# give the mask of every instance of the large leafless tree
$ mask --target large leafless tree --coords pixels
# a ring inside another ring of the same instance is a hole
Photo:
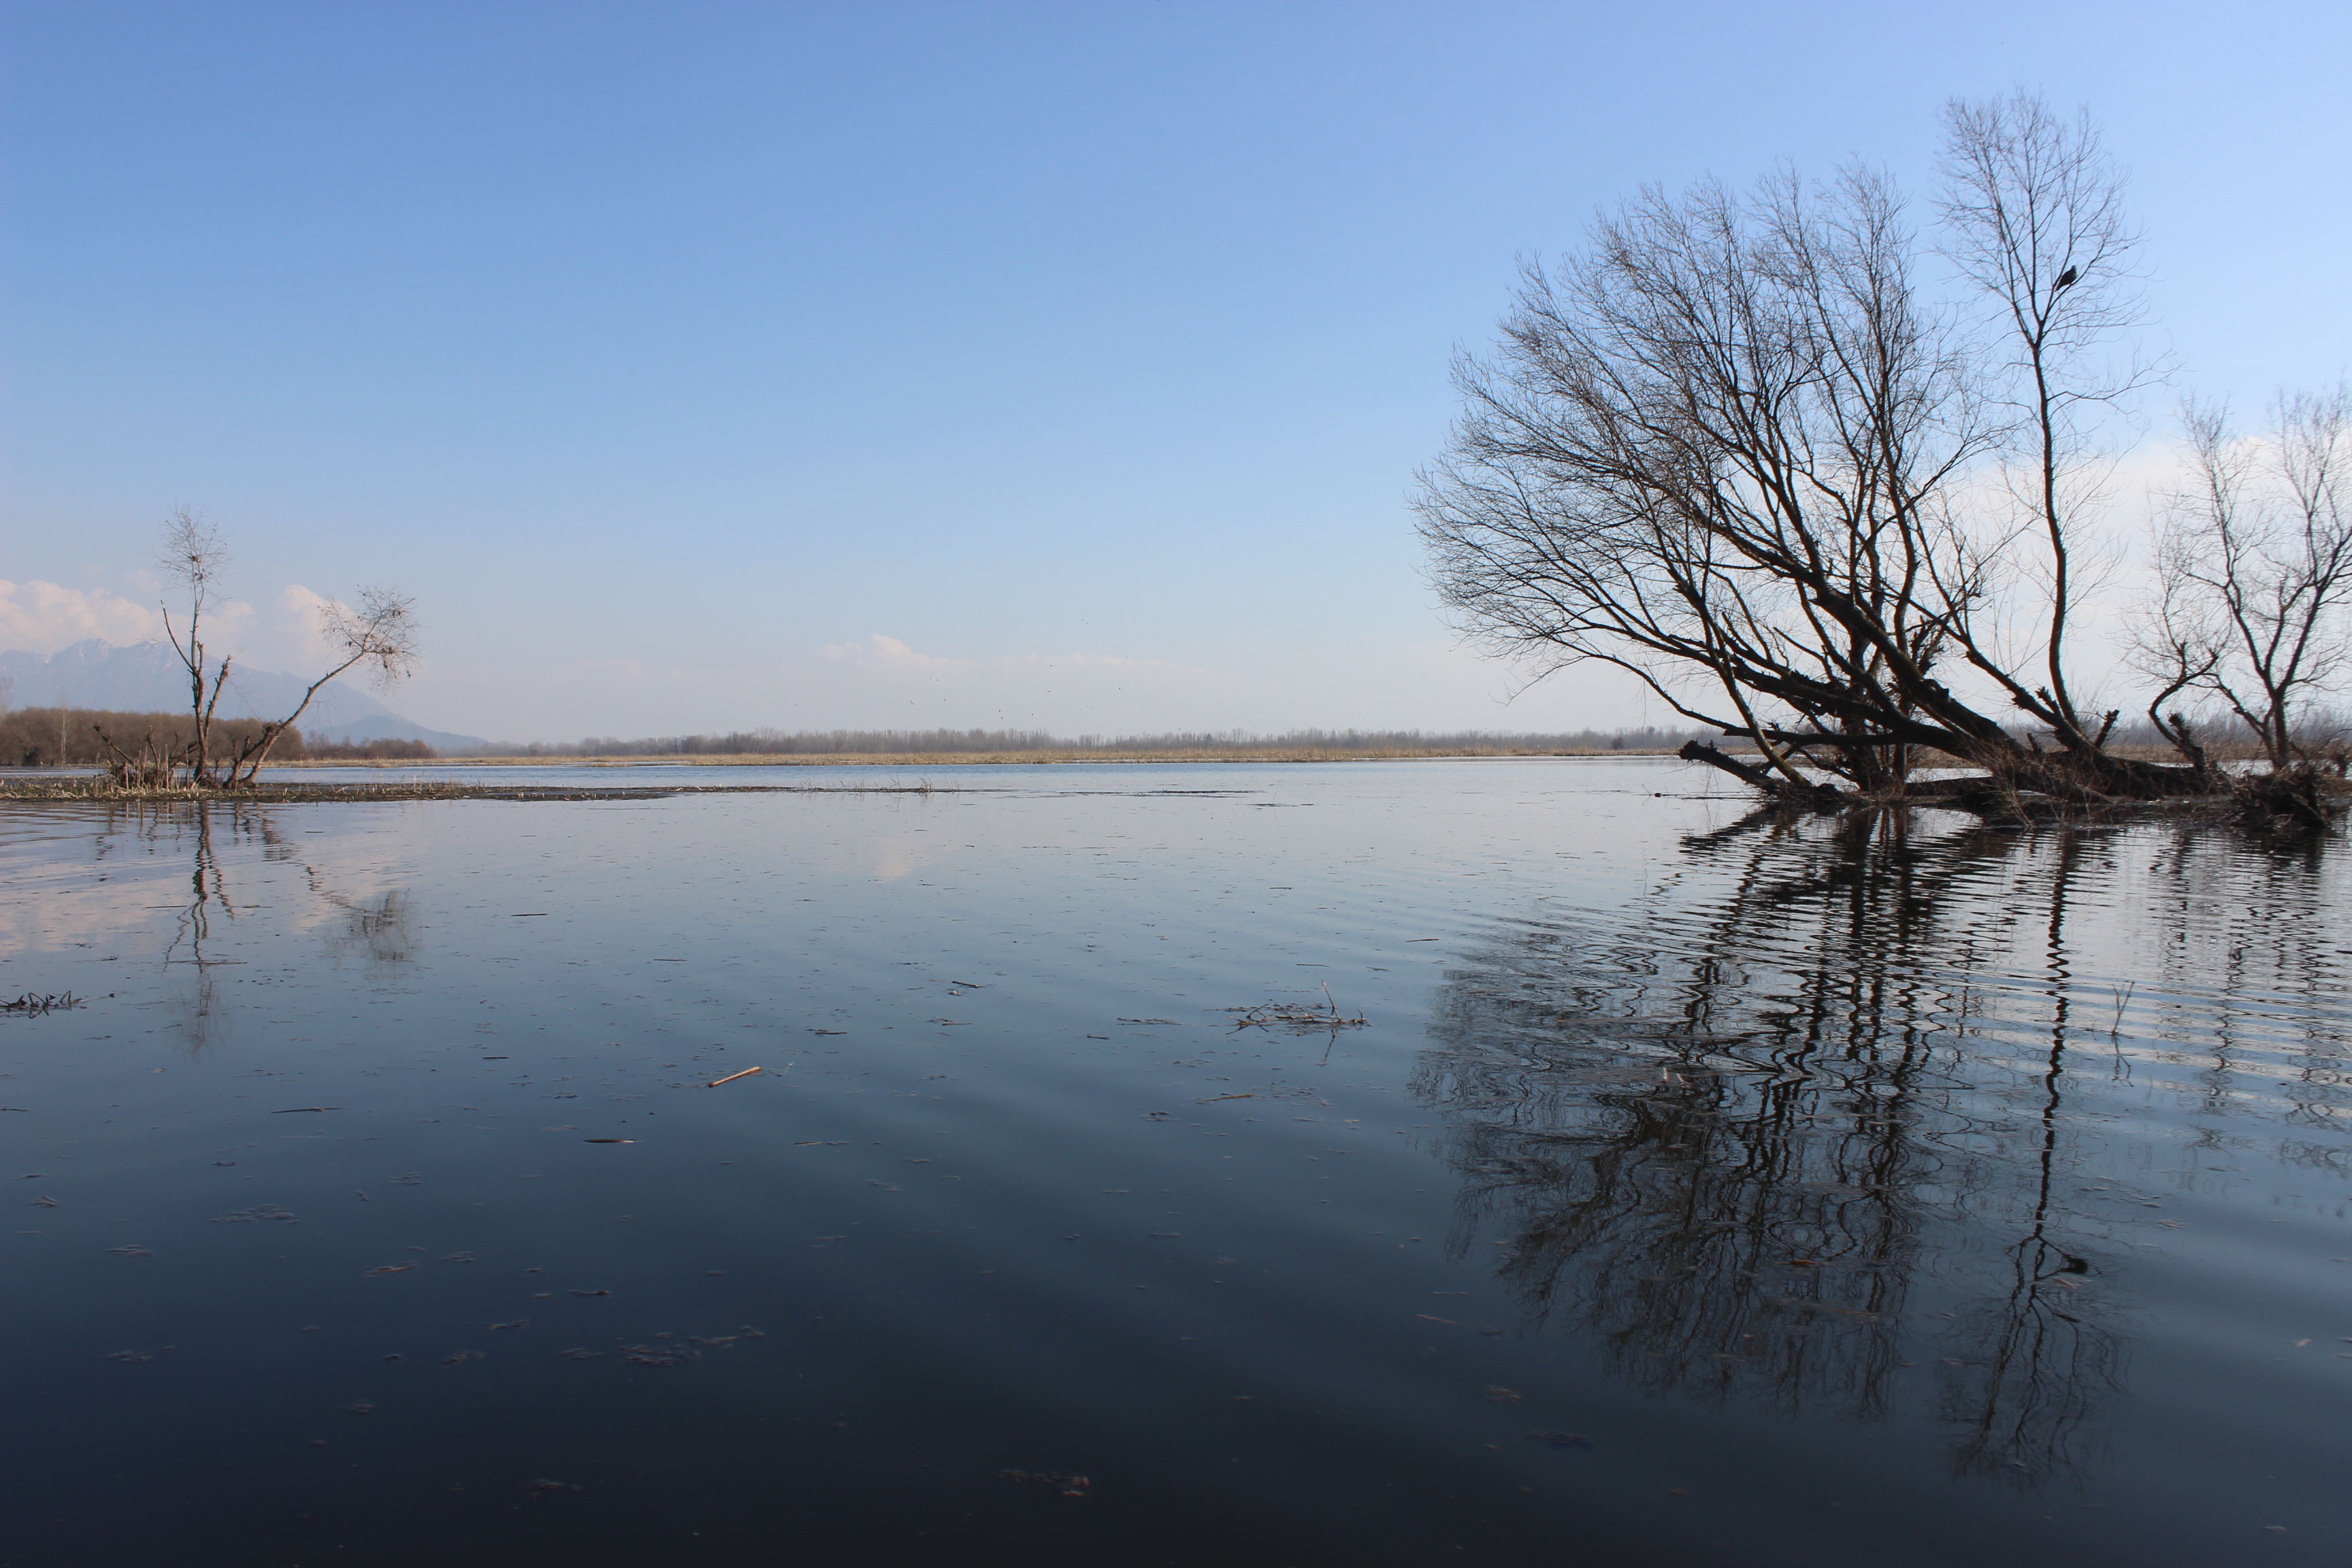
[[[2108,370],[2100,355],[2135,311],[2118,182],[2090,128],[2022,98],[1948,110],[1939,240],[1967,293],[1938,298],[1923,280],[1929,250],[1890,178],[1857,165],[1818,185],[1783,171],[1740,194],[1709,183],[1676,197],[1652,187],[1594,222],[1586,248],[1555,268],[1526,265],[1496,351],[1456,360],[1465,408],[1447,454],[1424,474],[1417,505],[1437,587],[1475,640],[1551,670],[1591,660],[1627,670],[1681,714],[1753,742],[1790,789],[1826,791],[1796,771],[1801,761],[1874,795],[1902,789],[1913,750],[1927,746],[1979,763],[2004,783],[2076,796],[2184,793],[2200,785],[2194,771],[2129,762],[2102,749],[2115,716],[2084,714],[2065,674],[2070,616],[2079,597],[2091,413],[2140,379]],[[2023,734],[1947,682],[1957,667],[2023,717]]]

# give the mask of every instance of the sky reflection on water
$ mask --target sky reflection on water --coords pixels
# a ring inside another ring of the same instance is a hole
[[[2344,1531],[2342,1410],[2352,1375],[2345,1055],[2352,1032],[2340,846],[2263,848],[2213,832],[1985,833],[1944,817],[1850,832],[1756,821],[1669,763],[1527,763],[922,772],[986,793],[15,813],[5,820],[6,988],[88,995],[75,1011],[0,1021],[0,1095],[23,1199],[10,1269],[12,1473],[44,1504],[0,1552],[5,1563],[126,1561],[168,1540],[184,1562],[1445,1563],[1871,1563],[2332,1562]],[[1324,994],[1370,1025],[1324,1033],[1235,1027],[1234,1008]]]

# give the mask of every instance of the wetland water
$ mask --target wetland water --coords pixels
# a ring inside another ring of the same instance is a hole
[[[1486,761],[1265,766],[898,770],[943,793],[306,805],[196,812],[19,805],[0,814],[0,989],[89,997],[75,1009],[0,1018],[9,1510],[0,1563],[1613,1564],[2336,1564],[2352,1532],[2352,1163],[2347,847],[2263,849],[2219,830],[1987,831],[1943,816],[1864,834],[1742,824],[1743,804],[1670,762]],[[876,783],[869,770],[531,770],[556,782]],[[1237,1027],[1239,1007],[1323,1004],[1324,986],[1361,1028]]]

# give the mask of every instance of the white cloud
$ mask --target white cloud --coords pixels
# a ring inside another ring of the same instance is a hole
[[[92,637],[111,644],[131,644],[163,636],[163,624],[157,609],[104,590],[81,591],[38,580],[19,584],[0,579],[0,647],[47,655]]]
[[[90,637],[119,647],[163,637],[166,630],[163,613],[152,601],[143,602],[104,588],[80,590],[44,581],[0,582],[0,648],[47,655]],[[209,658],[232,657],[239,668],[315,674],[335,652],[324,634],[321,609],[345,606],[297,583],[256,604],[232,599],[207,609],[203,620],[203,637]],[[184,605],[175,605],[172,625],[185,632]],[[140,574],[131,574],[134,588],[140,585]]]
[[[968,660],[920,654],[901,639],[877,633],[862,643],[824,645],[819,651],[827,661],[846,661],[862,670],[944,674],[966,672],[974,667]]]
[[[339,601],[331,600],[300,584],[289,584],[278,594],[279,621],[276,636],[268,639],[293,658],[289,661],[298,668],[320,662],[334,651],[325,636],[322,611],[345,608]]]

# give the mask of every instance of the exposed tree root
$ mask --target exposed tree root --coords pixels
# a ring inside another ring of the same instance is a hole
[[[1824,814],[1908,807],[1945,808],[1967,812],[1990,824],[2093,823],[2150,817],[2239,823],[2277,832],[2324,829],[2352,808],[2352,784],[2327,770],[2310,763],[2263,773],[2241,774],[2158,765],[2126,759],[2100,759],[2118,764],[2113,777],[2100,781],[2121,786],[2111,792],[2077,781],[2056,757],[2050,767],[2014,776],[1983,773],[1914,781],[1900,788],[1864,794],[1817,784],[1802,791],[1766,770],[1694,740],[1676,755],[1725,772],[1759,792],[1769,809]]]

